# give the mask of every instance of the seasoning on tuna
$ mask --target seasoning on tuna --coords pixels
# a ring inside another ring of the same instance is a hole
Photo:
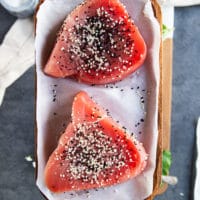
[[[147,155],[141,143],[136,140],[133,135],[128,133],[125,127],[122,127],[110,117],[106,113],[106,112],[89,97],[86,92],[80,92],[75,96],[72,108],[72,122],[67,127],[60,139],[57,147],[51,155],[46,165],[45,172],[45,181],[48,188],[53,192],[57,193],[71,191],[85,190],[105,187],[121,183],[133,178],[142,172],[146,165]]]
[[[58,34],[54,48],[46,65],[44,71],[47,75],[64,78],[69,76],[73,76],[78,80],[90,84],[103,84],[120,81],[132,73],[142,65],[146,56],[146,45],[138,29],[122,4],[119,0],[111,0],[107,1],[97,0],[86,0],[86,1],[73,10],[66,18]]]

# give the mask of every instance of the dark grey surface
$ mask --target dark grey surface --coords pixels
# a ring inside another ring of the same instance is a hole
[[[192,176],[195,135],[195,126],[197,118],[200,114],[200,25],[199,17],[200,11],[200,6],[195,7],[181,8],[176,9],[175,16],[175,23],[174,54],[173,97],[172,130],[172,139],[171,146],[173,158],[173,162],[171,174],[179,177],[179,183],[177,186],[170,187],[165,194],[156,198],[156,200],[192,200]],[[31,164],[25,161],[24,156],[34,154],[34,100],[34,71],[32,67],[17,81],[10,87],[7,90],[3,104],[0,108],[0,200],[41,200],[43,199],[35,186],[34,179],[34,170]],[[0,41],[2,41],[3,36],[15,19],[8,14],[0,7]]]
[[[26,72],[24,76],[17,81],[9,88],[7,90],[2,106],[0,106],[0,200],[41,200],[43,199],[35,185],[34,174],[34,169],[31,162],[27,162],[24,158],[25,156],[34,154],[34,108],[34,70],[33,68]],[[0,6],[0,41],[1,43],[4,35],[15,20],[15,18],[11,16]]]
[[[3,9],[1,5],[0,6],[0,44],[2,41],[4,36],[8,30],[15,20],[16,18],[10,15],[7,11]]]

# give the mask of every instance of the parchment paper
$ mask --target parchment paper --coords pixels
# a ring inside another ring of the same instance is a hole
[[[81,200],[87,199],[96,200],[142,200],[149,196],[152,192],[153,186],[153,178],[156,162],[156,154],[158,130],[157,129],[158,98],[159,78],[159,56],[160,34],[159,25],[154,16],[150,1],[148,0],[122,0],[128,11],[138,27],[144,38],[148,48],[148,53],[147,58],[144,64],[138,71],[119,83],[102,86],[93,86],[80,83],[68,78],[64,79],[57,79],[46,76],[42,70],[47,60],[54,43],[57,31],[68,13],[79,4],[82,0],[46,0],[41,6],[37,16],[36,39],[35,45],[36,51],[37,79],[37,102],[36,106],[37,134],[37,152],[38,162],[37,185],[44,195],[50,200],[68,200],[66,199]],[[138,140],[142,142],[149,156],[147,167],[143,173],[137,177],[125,183],[96,191],[91,189],[89,192],[74,192],[59,194],[54,194],[49,191],[45,185],[44,180],[44,169],[49,156],[57,145],[57,141],[70,120],[72,102],[75,94],[81,90],[86,91],[97,102],[106,109],[109,109],[111,115],[116,121],[119,120],[121,125],[126,127],[130,132],[134,132]],[[145,99],[143,104],[141,100],[142,96]],[[144,118],[144,122],[140,121]]]

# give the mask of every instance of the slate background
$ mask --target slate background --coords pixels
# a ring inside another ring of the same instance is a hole
[[[173,164],[171,170],[171,175],[176,175],[179,179],[178,185],[172,187],[170,186],[165,194],[156,198],[156,200],[192,200],[193,170],[195,153],[195,130],[197,118],[200,114],[200,22],[199,18],[200,10],[200,6],[195,7],[179,8],[175,8],[175,24],[174,47],[173,85],[173,99],[171,145],[171,149],[173,157]],[[24,160],[25,155],[34,155],[34,94],[34,71],[33,67],[11,86],[7,90],[4,101],[0,109],[0,200],[22,200],[42,200],[43,198],[36,187],[34,180],[34,170],[31,163]],[[0,5],[0,42],[2,42],[4,36],[16,19],[9,14]]]

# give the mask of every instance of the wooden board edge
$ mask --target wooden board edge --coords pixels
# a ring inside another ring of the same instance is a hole
[[[162,166],[162,160],[163,142],[163,115],[162,104],[163,84],[162,80],[163,76],[162,69],[163,71],[163,62],[162,55],[163,57],[162,41],[162,37],[160,39],[160,50],[159,55],[160,73],[160,79],[158,103],[158,140],[157,149],[156,166],[154,174],[153,193],[145,200],[153,200],[154,198],[158,193],[160,186],[161,182]],[[161,8],[157,0],[151,0],[152,5],[154,12],[154,14],[160,26],[160,31],[161,37],[162,35],[162,15]]]
[[[161,187],[162,165],[162,154],[163,150],[170,150],[171,127],[171,112],[172,90],[172,68],[173,62],[172,64],[173,56],[173,40],[174,39],[170,38],[161,42],[160,55],[160,75],[159,108],[158,118],[159,130],[158,128],[159,134],[157,152],[157,166],[154,175],[154,187],[152,195],[145,200],[152,200],[156,197],[155,196],[163,194],[167,189],[168,188],[168,184],[162,184],[162,186]],[[162,32],[162,14],[158,4],[156,0],[152,0],[152,4],[154,9],[155,15],[157,19],[160,24],[161,30],[161,34]]]
[[[172,90],[172,71],[173,61],[172,63],[173,57],[173,39],[171,38],[169,38],[163,41],[163,67],[162,74],[163,78],[162,83],[163,81],[162,87],[163,93],[162,97],[162,101],[163,123],[163,130],[162,128],[163,136],[163,150],[170,150],[171,132],[171,114]],[[167,190],[168,186],[167,184],[163,184],[159,189],[157,192],[157,195],[161,195],[163,193]]]

